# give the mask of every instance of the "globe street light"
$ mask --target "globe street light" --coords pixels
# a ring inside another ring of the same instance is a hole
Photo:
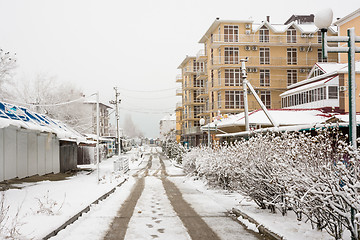
[[[316,13],[314,21],[316,26],[321,30],[322,38],[322,49],[323,57],[327,59],[328,52],[341,53],[348,53],[348,77],[349,111],[349,136],[351,145],[356,149],[356,104],[355,81],[355,53],[360,52],[360,48],[355,46],[355,42],[360,42],[360,37],[355,36],[355,29],[350,27],[347,31],[349,36],[327,36],[327,28],[331,25],[333,18],[333,13],[331,9],[327,8]],[[326,44],[329,42],[348,42],[348,47],[330,47]]]

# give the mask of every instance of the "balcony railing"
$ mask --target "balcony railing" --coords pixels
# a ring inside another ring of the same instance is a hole
[[[203,61],[207,59],[206,53],[204,49],[201,49],[201,51],[200,49],[196,55],[196,60],[199,61]]]
[[[176,109],[181,108],[182,108],[182,102],[177,102],[176,105]]]
[[[191,127],[189,128],[185,128],[183,132],[183,134],[200,134],[201,132],[200,127]]]
[[[309,43],[316,44],[320,44],[318,41],[318,36],[313,34],[304,34],[293,36],[287,36],[286,34],[280,35],[270,35],[248,34],[240,34],[236,35],[236,34],[231,35],[221,34],[213,34],[211,41],[212,43],[223,44],[233,44],[231,43],[237,44],[242,43],[247,44],[245,43],[252,44],[292,44],[296,43],[297,44],[305,44]]]
[[[249,57],[248,60],[247,65],[279,65],[283,66],[285,65],[289,66],[294,65],[312,65],[317,62],[319,61],[319,59],[298,57],[295,60],[294,58],[290,60],[286,57],[273,57],[267,58],[253,57]],[[211,62],[214,65],[240,65],[240,59],[242,59],[246,57],[244,55],[243,57],[237,56],[214,56]],[[337,58],[331,59],[329,57],[328,62],[337,62]]]
[[[182,82],[183,78],[181,74],[178,74],[176,77],[176,82]]]
[[[182,90],[183,89],[180,88],[176,89],[176,94],[177,96],[181,96],[182,94]]]

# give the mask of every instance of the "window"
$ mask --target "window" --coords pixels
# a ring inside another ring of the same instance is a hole
[[[239,48],[237,47],[225,47],[225,64],[239,64]]]
[[[214,77],[213,68],[211,71],[211,76],[210,74],[211,80],[211,87],[214,87]]]
[[[225,91],[225,108],[227,109],[244,108],[244,102],[243,91]]]
[[[295,27],[290,27],[287,31],[287,43],[296,43],[297,39],[296,38],[296,29],[293,28]]]
[[[269,31],[264,25],[259,31],[259,42],[269,42]]]
[[[259,50],[260,56],[260,64],[270,64],[270,48],[260,48],[260,52]]]
[[[260,96],[261,100],[264,104],[266,107],[267,108],[271,108],[271,96],[270,91],[266,90],[262,90],[264,91],[260,91]]]
[[[203,107],[201,106],[194,106],[194,118],[197,118],[199,114],[201,114],[203,111]]]
[[[270,70],[266,69],[261,69],[260,72],[260,86],[270,86]]]
[[[225,86],[241,86],[242,82],[240,76],[240,69],[225,69]]]
[[[204,80],[197,80],[196,77],[193,81],[194,83],[194,87],[204,87]]]
[[[211,108],[213,111],[215,103],[213,102],[215,102],[214,97],[214,92],[211,92]]]
[[[193,70],[194,72],[198,72],[200,69],[201,68],[200,63],[195,60],[193,60]]]
[[[297,70],[295,69],[290,69],[292,70],[287,70],[287,82],[288,86],[293,84],[297,82]]]
[[[329,93],[328,98],[331,99],[338,99],[338,87],[336,86],[328,86],[328,95]]]
[[[287,64],[290,65],[296,65],[297,63],[297,49],[295,48],[287,48]]]
[[[239,34],[238,26],[229,25],[225,25],[224,28],[224,42],[238,42],[238,32]]]
[[[218,85],[221,86],[221,70],[218,70]]]
[[[217,94],[217,104],[219,110],[221,107],[221,93],[220,90]]]
[[[322,51],[321,47],[320,49],[319,47],[317,55],[318,57],[318,62],[327,62],[327,58],[323,58]]]

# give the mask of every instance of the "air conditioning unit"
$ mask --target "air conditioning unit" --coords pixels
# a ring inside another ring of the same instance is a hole
[[[314,36],[311,32],[308,36],[309,38],[313,38]]]
[[[249,46],[245,46],[245,50],[248,51],[252,50],[251,49],[251,47]]]
[[[305,73],[306,71],[306,69],[299,69],[300,74],[301,73]]]
[[[248,29],[250,29],[251,25],[249,24],[245,24],[245,28]]]
[[[252,50],[256,51],[258,49],[257,46],[252,46]]]
[[[246,35],[250,35],[251,33],[251,31],[250,30],[246,30],[245,33]]]
[[[307,35],[303,33],[301,34],[301,38],[303,38],[307,37]]]
[[[307,49],[304,47],[299,47],[299,51],[302,52],[303,52]]]
[[[343,92],[347,90],[347,87],[345,86],[339,86],[339,91]]]

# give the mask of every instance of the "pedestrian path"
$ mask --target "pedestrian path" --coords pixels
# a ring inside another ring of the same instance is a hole
[[[201,213],[184,199],[182,191],[177,187],[179,186],[169,179],[177,177],[170,177],[166,172],[166,167],[168,160],[160,158],[160,154],[153,152],[149,158],[147,163],[142,163],[139,170],[132,175],[136,180],[132,193],[122,205],[120,209],[104,239],[110,240],[115,239],[124,239],[128,240],[141,239],[202,239],[206,240],[215,239],[262,239],[262,238],[247,230],[242,226],[224,213],[224,209],[217,206],[215,202],[211,203],[215,207],[215,211],[210,209],[207,212],[203,209],[199,209]],[[203,198],[202,194],[194,189],[187,189],[185,193],[187,196],[191,192],[194,194],[189,198]],[[207,198],[206,201],[214,201]]]

